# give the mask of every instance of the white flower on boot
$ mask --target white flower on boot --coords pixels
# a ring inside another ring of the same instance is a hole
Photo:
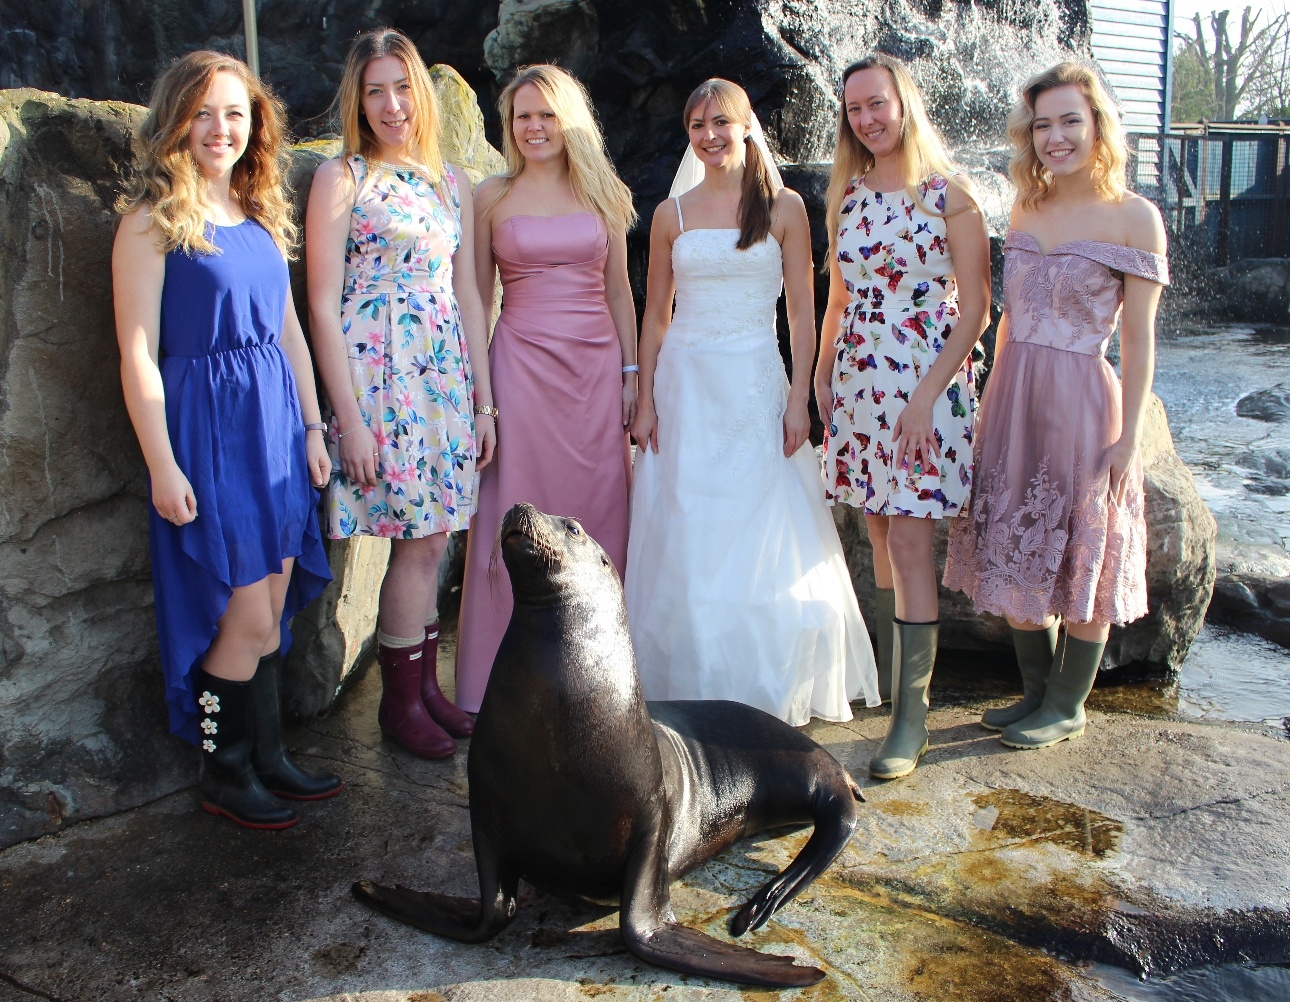
[[[213,695],[208,691],[203,691],[202,695],[198,700],[199,704],[207,714],[220,712],[219,702],[219,698]]]

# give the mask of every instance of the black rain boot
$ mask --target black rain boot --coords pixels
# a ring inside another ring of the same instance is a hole
[[[255,724],[252,760],[254,771],[264,786],[276,796],[305,801],[325,799],[339,793],[344,787],[343,781],[334,774],[309,772],[299,766],[288,754],[281,712],[281,679],[283,663],[279,651],[260,658],[256,672],[250,682],[251,699]]]
[[[202,711],[202,766],[199,787],[202,808],[212,814],[221,815],[246,828],[276,830],[293,826],[298,820],[294,811],[266,789],[254,772],[251,763],[254,728],[250,681],[240,682],[214,677],[201,670],[198,675],[199,705]]]

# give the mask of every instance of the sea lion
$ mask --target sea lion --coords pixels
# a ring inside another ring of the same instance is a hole
[[[729,926],[733,936],[761,926],[828,866],[853,833],[860,788],[831,754],[785,723],[758,709],[730,701],[645,702],[640,693],[620,582],[609,558],[574,519],[548,516],[523,503],[509,510],[500,528],[501,553],[511,579],[515,606],[492,670],[468,752],[469,804],[481,899],[466,899],[359,881],[352,886],[356,897],[394,918],[448,938],[476,943],[495,937],[515,916],[517,885],[521,877],[540,889],[574,893],[596,902],[620,902],[620,928],[628,949],[646,961],[687,973],[754,985],[795,988],[823,980],[823,970],[719,941],[677,923],[669,903],[669,884],[744,836],[772,828],[815,826],[801,853],[734,915]]]

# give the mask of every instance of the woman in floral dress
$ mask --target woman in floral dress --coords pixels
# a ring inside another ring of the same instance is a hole
[[[1008,121],[1015,150],[1010,169],[1018,192],[1005,245],[1004,312],[996,342],[996,359],[982,406],[977,477],[969,516],[953,524],[944,582],[969,594],[977,609],[1008,618],[1023,682],[1023,698],[1014,705],[986,711],[981,722],[1012,748],[1039,749],[1084,733],[1084,704],[1098,671],[1111,623],[1127,623],[1147,613],[1146,542],[1140,438],[1153,369],[1155,312],[1163,285],[1168,282],[1164,227],[1153,204],[1125,188],[1127,153],[1117,113],[1093,70],[1065,62],[1029,80]],[[1103,356],[1119,321],[1123,383]]]
[[[309,199],[306,239],[311,323],[318,365],[333,411],[331,441],[338,468],[329,488],[330,536],[372,535],[392,539],[391,560],[382,585],[378,618],[378,652],[383,688],[378,719],[383,732],[420,758],[446,758],[473,729],[473,720],[444,697],[437,681],[437,579],[448,532],[465,528],[473,512],[475,473],[490,461],[495,440],[494,410],[488,377],[484,317],[474,277],[473,220],[469,182],[458,168],[442,163],[438,151],[438,110],[428,72],[410,40],[387,28],[360,35],[351,46],[339,89],[343,154],[318,168]]]
[[[898,60],[879,54],[849,66],[843,77],[844,100],[827,205],[832,254],[830,290],[816,380],[817,401],[825,421],[826,499],[863,508],[873,551],[878,600],[879,685],[894,703],[890,729],[869,770],[875,778],[890,779],[911,773],[927,746],[927,693],[938,641],[937,577],[932,549],[935,520],[956,515],[971,489],[974,401],[969,354],[985,326],[989,304],[989,251],[983,218],[964,178],[954,173],[912,77]]]

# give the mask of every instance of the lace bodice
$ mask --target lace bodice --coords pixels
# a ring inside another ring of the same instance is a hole
[[[769,235],[760,243],[742,251],[735,249],[740,231],[733,229],[696,229],[683,231],[672,244],[672,261],[676,292],[673,328],[685,329],[688,340],[701,341],[744,335],[750,331],[770,331],[773,339],[775,324],[775,307],[782,288],[782,257],[778,240]]]
[[[1041,344],[1075,353],[1102,356],[1117,326],[1123,302],[1123,276],[1128,273],[1162,284],[1169,284],[1167,260],[1161,255],[1109,242],[1081,240],[1063,243],[1047,254],[1043,254],[1035,237],[1025,231],[1010,229],[1005,240],[1004,292],[1009,341]]]

